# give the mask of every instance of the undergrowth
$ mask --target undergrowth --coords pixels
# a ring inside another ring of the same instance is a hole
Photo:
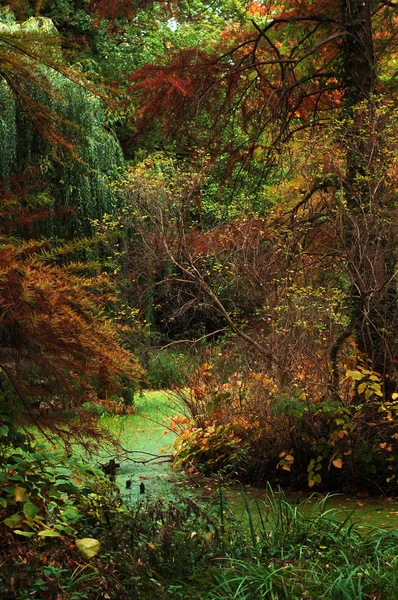
[[[352,520],[353,514],[342,514],[328,507],[328,496],[311,505],[308,500],[300,504],[290,504],[282,491],[274,492],[269,486],[265,506],[250,503],[242,490],[246,513],[244,520],[238,520],[229,512],[220,489],[219,496],[203,505],[182,497],[172,502],[161,499],[126,506],[117,487],[109,483],[100,472],[76,465],[62,468],[40,453],[25,451],[3,456],[3,474],[0,481],[1,538],[0,547],[2,599],[69,600],[186,600],[254,600],[258,599],[289,600],[327,598],[331,600],[398,599],[397,531],[384,529],[359,530]]]

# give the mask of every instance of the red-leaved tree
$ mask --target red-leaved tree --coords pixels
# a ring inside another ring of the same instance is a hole
[[[389,61],[396,53],[397,4],[384,0],[325,0],[316,3],[309,0],[287,0],[283,5],[256,1],[249,6],[250,17],[245,26],[225,28],[213,53],[196,50],[185,50],[140,69],[131,75],[131,94],[137,98],[136,124],[138,132],[146,128],[153,117],[158,120],[169,135],[189,126],[191,132],[198,113],[203,110],[210,125],[198,138],[217,154],[229,154],[232,164],[263,169],[264,175],[285,158],[284,150],[292,140],[300,141],[304,131],[324,132],[334,140],[335,157],[329,155],[300,198],[290,202],[291,214],[290,228],[296,232],[305,223],[315,231],[329,223],[337,234],[333,237],[336,247],[324,249],[323,257],[333,255],[343,288],[349,283],[345,306],[347,327],[342,327],[330,349],[331,387],[337,393],[339,378],[338,357],[346,339],[353,335],[360,350],[367,356],[373,369],[382,374],[386,396],[393,390],[397,361],[397,310],[395,241],[397,234],[395,220],[391,217],[396,209],[395,188],[388,176],[392,169],[393,141],[386,133],[393,123],[393,79],[389,78]],[[239,127],[240,135],[234,136],[234,127]],[[314,205],[324,207],[315,214]]]

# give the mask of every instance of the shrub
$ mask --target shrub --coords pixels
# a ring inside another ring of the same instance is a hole
[[[179,351],[171,349],[156,352],[152,351],[145,364],[146,372],[146,378],[149,388],[154,389],[172,389],[178,387],[183,387],[188,384],[191,375],[195,368],[197,361],[196,356],[183,351]]]
[[[207,365],[196,371],[189,389],[180,393],[190,414],[176,443],[176,464],[203,463],[210,470],[226,469],[238,475],[244,482],[263,486],[269,481],[299,488],[318,486],[322,489],[354,491],[363,487],[377,493],[395,489],[397,482],[398,453],[397,394],[390,399],[384,399],[381,379],[379,375],[358,362],[356,368],[347,369],[339,390],[340,395],[329,393],[313,398],[305,387],[294,386],[292,391],[283,390],[275,380],[262,373],[235,374],[227,383]]]
[[[43,452],[26,447],[24,451],[20,450],[8,454],[4,457],[0,479],[0,558],[2,566],[0,579],[5,598],[31,598],[50,599],[57,598],[79,600],[85,598],[95,599],[110,598],[109,589],[114,589],[120,598],[124,598],[122,586],[113,580],[112,569],[98,556],[104,530],[111,525],[115,517],[126,510],[118,497],[116,490],[100,471],[64,458],[61,462],[47,450]]]

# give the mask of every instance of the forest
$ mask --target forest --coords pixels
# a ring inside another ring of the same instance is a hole
[[[4,0],[0,10],[0,599],[45,600],[258,600],[392,600],[398,597],[398,332],[398,1],[386,0]],[[367,510],[381,501],[388,516],[379,524],[370,515],[357,523],[354,510],[335,508],[344,501]],[[169,487],[162,492],[154,485],[152,464]]]

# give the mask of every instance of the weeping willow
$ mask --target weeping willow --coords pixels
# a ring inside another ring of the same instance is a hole
[[[0,117],[0,178],[5,180],[10,178],[15,165],[17,148],[17,127],[16,106],[9,89],[4,81],[0,81],[0,108],[1,112]]]
[[[115,136],[103,126],[105,118],[104,111],[99,99],[88,94],[83,88],[79,88],[69,81],[64,80],[59,82],[62,98],[61,113],[66,123],[66,136],[74,141],[78,150],[78,160],[70,160],[63,164],[57,163],[56,172],[60,183],[55,185],[56,200],[59,204],[69,206],[75,209],[74,224],[76,228],[75,233],[86,234],[92,226],[92,221],[99,219],[105,214],[114,215],[117,209],[117,200],[110,183],[120,176],[120,172],[123,165],[123,155],[119,144]]]
[[[52,145],[50,135],[44,135],[21,100],[9,84],[7,76],[2,77],[0,68],[0,178],[3,182],[22,173],[29,167],[35,168],[38,178],[46,183],[46,193],[52,208],[69,207],[67,220],[49,219],[46,225],[45,235],[64,235],[68,233],[75,235],[89,235],[93,228],[93,221],[102,218],[104,214],[115,214],[117,207],[116,197],[110,184],[119,176],[123,163],[121,148],[115,136],[104,126],[105,115],[101,100],[81,85],[49,66],[32,61],[32,67],[37,74],[37,81],[27,78],[22,84],[23,92],[33,101],[34,105],[57,121],[57,131],[74,152],[56,152],[56,139]],[[10,30],[21,39],[22,26],[18,29]],[[36,26],[33,22],[34,33],[36,42],[39,38]],[[0,35],[0,58],[6,44],[2,43]],[[41,76],[44,82],[43,87],[37,84]]]

